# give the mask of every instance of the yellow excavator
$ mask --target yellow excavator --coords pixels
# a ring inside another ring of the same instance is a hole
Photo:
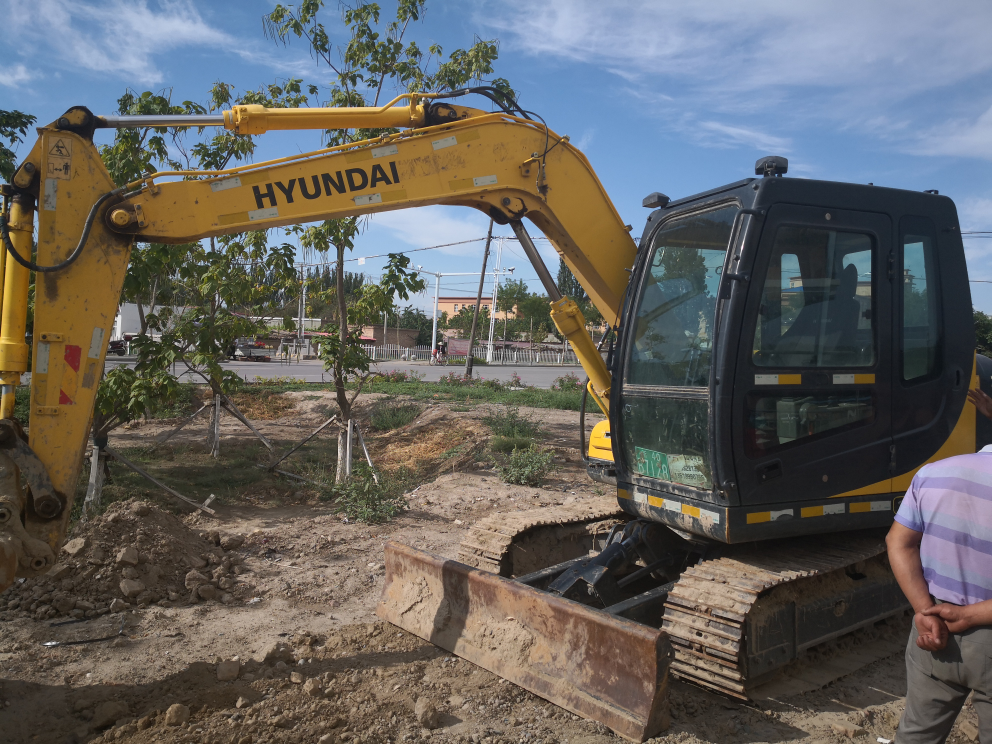
[[[472,527],[456,562],[397,544],[388,545],[380,616],[631,740],[642,741],[668,726],[666,687],[669,673],[738,699],[816,646],[904,611],[905,602],[888,568],[881,538],[913,474],[922,464],[992,443],[992,430],[965,404],[967,391],[988,380],[992,362],[975,354],[969,286],[956,209],[945,196],[872,186],[786,178],[785,158],[763,157],[751,177],[677,201],[653,192],[642,204],[651,210],[639,241],[634,241],[585,157],[564,138],[489,89],[466,89],[443,95],[407,94],[379,108],[272,110],[251,104],[204,116],[97,116],[77,106],[46,127],[3,191],[0,342],[0,587],[50,570],[65,535],[111,329],[133,241],[183,243],[229,233],[434,204],[470,206],[513,228],[551,300],[552,318],[575,350],[588,376],[587,395],[609,418],[594,428],[586,454],[589,476],[616,489],[616,504],[556,508],[500,516]],[[98,127],[222,126],[241,135],[280,129],[399,128],[396,134],[222,171],[158,172],[116,189],[91,139]],[[605,357],[590,340],[576,302],[561,296],[523,224],[525,217],[545,234],[616,333]],[[29,435],[14,418],[14,387],[31,371]],[[452,103],[469,92],[489,97],[499,110],[492,113]],[[31,357],[25,333],[30,272],[36,273]]]

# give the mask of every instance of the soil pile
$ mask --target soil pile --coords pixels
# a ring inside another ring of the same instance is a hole
[[[244,572],[241,556],[236,551],[245,542],[242,536],[192,529],[180,519],[143,502],[116,503],[103,515],[79,526],[74,537],[64,545],[57,564],[44,576],[21,580],[0,596],[0,620],[30,617],[39,620],[61,616],[88,618],[122,610],[131,605],[142,607],[154,604],[167,607],[213,599],[228,604],[236,600],[239,574]]]

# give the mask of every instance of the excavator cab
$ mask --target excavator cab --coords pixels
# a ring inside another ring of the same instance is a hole
[[[755,171],[761,175],[671,203],[651,213],[641,239],[614,358],[610,418],[621,507],[628,513],[726,543],[887,526],[915,470],[930,460],[976,450],[975,410],[965,404],[968,387],[977,385],[971,301],[957,214],[952,200],[937,194],[785,177],[784,158],[759,160]]]

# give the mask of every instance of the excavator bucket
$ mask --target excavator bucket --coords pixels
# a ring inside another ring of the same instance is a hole
[[[634,623],[484,571],[391,541],[385,548],[386,583],[377,612],[380,617],[555,704],[585,718],[601,722],[625,738],[639,743],[669,727],[667,679],[670,651],[668,636],[662,631]]]

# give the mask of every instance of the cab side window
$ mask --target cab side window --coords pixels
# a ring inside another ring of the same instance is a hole
[[[937,294],[935,230],[930,219],[919,217],[904,217],[900,222],[900,234],[902,301],[902,379],[907,382],[931,379],[939,372],[939,353],[941,342],[941,327],[939,321],[939,298]]]
[[[757,367],[806,368],[869,367],[875,361],[875,343],[872,319],[873,285],[873,241],[867,234],[804,227],[782,226],[776,234],[772,257],[765,277],[753,347],[753,362]]]

